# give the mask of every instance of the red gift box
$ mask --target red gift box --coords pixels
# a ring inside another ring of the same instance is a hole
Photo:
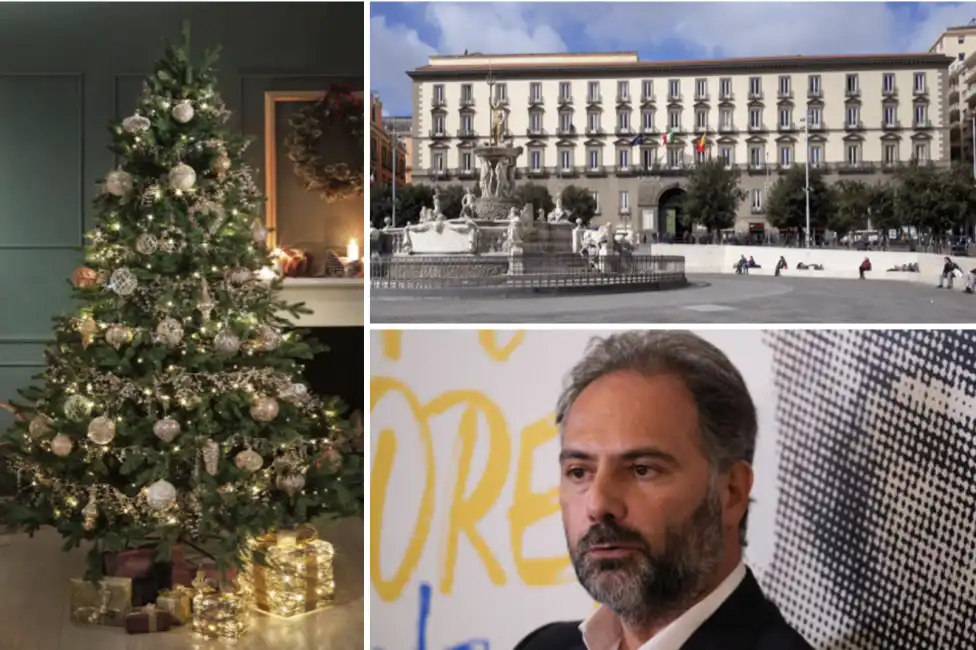
[[[114,553],[103,553],[103,570],[106,576],[132,579],[132,603],[136,608],[155,602],[157,596],[160,591],[171,588],[171,562],[156,560],[156,547],[149,546],[135,549],[130,549]],[[172,562],[184,562],[183,546],[173,546],[171,554]]]

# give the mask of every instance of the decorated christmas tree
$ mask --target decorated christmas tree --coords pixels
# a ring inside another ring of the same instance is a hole
[[[18,421],[2,437],[10,467],[18,479],[18,496],[7,512],[8,523],[28,532],[52,525],[66,539],[65,550],[90,540],[88,579],[101,577],[103,554],[152,544],[163,561],[177,543],[189,543],[212,554],[221,570],[232,567],[252,538],[272,530],[292,528],[320,515],[361,515],[363,503],[362,432],[349,425],[338,401],[317,398],[302,381],[300,361],[320,351],[287,321],[303,312],[301,305],[287,305],[277,296],[282,280],[272,273],[261,211],[263,199],[241,157],[248,142],[225,126],[230,116],[216,90],[216,51],[208,51],[198,67],[191,60],[188,27],[180,46],[169,45],[145,84],[135,113],[110,127],[118,167],[108,173],[95,204],[97,218],[83,264],[72,276],[75,310],[55,319],[54,343],[46,349],[46,369],[14,404]]]

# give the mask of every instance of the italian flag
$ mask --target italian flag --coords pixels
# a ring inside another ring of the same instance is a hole
[[[663,145],[673,144],[675,142],[676,136],[674,132],[668,131],[663,137]]]

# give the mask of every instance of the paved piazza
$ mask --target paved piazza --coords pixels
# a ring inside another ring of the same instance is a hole
[[[671,291],[544,297],[489,297],[481,298],[395,297],[388,295],[371,299],[371,323],[734,323],[947,324],[976,324],[976,295],[936,289],[937,278],[929,285],[895,281],[871,280],[780,278],[766,276],[688,275],[693,287]]]

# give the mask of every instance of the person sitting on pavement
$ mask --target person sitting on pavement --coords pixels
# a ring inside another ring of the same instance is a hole
[[[958,271],[959,275],[962,276],[962,269],[953,261],[947,255],[944,259],[944,265],[942,273],[939,280],[938,288],[952,289],[954,280]],[[944,287],[944,282],[948,285]]]
[[[753,268],[757,268],[755,269],[761,268],[761,266],[757,264],[752,256],[749,256],[747,264],[748,268],[752,269]]]
[[[785,270],[788,269],[788,266],[784,256],[781,256],[778,261],[775,268],[775,276],[780,276],[781,270]]]
[[[965,292],[971,294],[976,293],[976,267],[974,267],[968,275],[967,280],[967,284]]]
[[[872,269],[871,263],[868,257],[865,257],[859,267],[859,279],[865,279],[865,272]]]

